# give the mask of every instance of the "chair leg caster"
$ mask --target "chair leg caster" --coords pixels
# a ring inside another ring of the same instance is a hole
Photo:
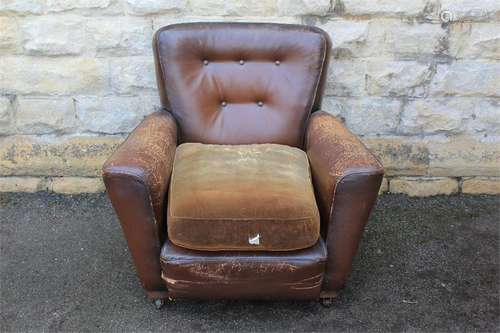
[[[159,310],[164,306],[165,302],[163,299],[155,299],[154,302],[155,307],[158,311]]]
[[[320,299],[320,303],[323,307],[327,308],[331,307],[334,303],[334,298],[322,298]]]

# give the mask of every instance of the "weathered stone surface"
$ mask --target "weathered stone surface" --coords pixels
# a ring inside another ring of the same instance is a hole
[[[439,99],[419,99],[411,100],[404,106],[404,110],[402,114],[400,128],[400,133],[419,135],[445,133],[451,134],[464,132],[464,124],[468,119],[472,119],[474,105],[474,101],[469,99],[441,98]]]
[[[154,65],[152,57],[128,57],[124,58],[116,58],[111,61],[111,85],[114,91],[121,93],[132,93],[138,90],[156,90],[156,83]]]
[[[13,133],[15,129],[12,125],[12,108],[10,100],[8,98],[0,96],[0,136],[4,135],[11,134]]]
[[[19,42],[18,30],[18,26],[16,18],[6,17],[0,17],[0,50],[3,54],[3,52],[13,53],[17,51]]]
[[[363,138],[363,141],[374,154],[378,156],[384,166],[386,176],[405,175],[426,175],[429,165],[429,150],[425,143],[417,138],[405,137],[383,137],[379,138],[373,137],[368,138]]]
[[[58,193],[68,194],[89,193],[96,193],[103,192],[105,189],[102,178],[98,177],[41,177],[15,177],[0,177],[0,192],[26,192],[33,193],[39,191],[52,191]]]
[[[46,3],[47,11],[52,12],[59,12],[77,9],[102,9],[106,8],[111,5],[111,0],[47,0]]]
[[[204,0],[190,0],[188,8],[185,9],[190,15],[209,16],[217,17],[224,16],[248,16],[272,16],[277,14],[277,4],[275,0],[264,0],[234,1]]]
[[[0,93],[9,94],[64,94],[101,92],[107,88],[106,69],[108,68],[103,63],[91,58],[52,58],[38,57],[34,58],[30,57],[5,57],[0,59]]]
[[[366,81],[366,90],[370,95],[383,96],[398,96],[421,97],[426,96],[426,85],[432,76],[432,71],[429,65],[420,64],[412,61],[372,61],[367,64]]]
[[[56,18],[48,16],[43,16],[27,20],[25,20],[21,27],[23,38],[23,46],[26,53],[32,55],[72,55],[81,53],[85,45],[85,34],[83,22],[78,16],[59,16]]]
[[[89,193],[96,193],[105,191],[104,185],[101,178],[75,177],[54,177],[49,180],[48,187],[49,190],[58,193],[68,194]]]
[[[484,0],[480,1],[474,0],[441,0],[441,11],[449,11],[452,15],[453,21],[474,20],[483,20],[487,18],[500,18],[500,2],[497,0]]]
[[[500,137],[491,137],[480,139],[473,137],[463,136],[446,138],[439,138],[427,139],[427,146],[429,150],[429,175],[434,176],[450,176],[454,177],[467,176],[498,176],[500,173]]]
[[[187,7],[187,0],[126,0],[127,9],[130,14],[139,15],[159,14],[164,13],[173,13],[171,14],[179,13]]]
[[[472,194],[500,194],[500,177],[493,177],[487,178],[476,177],[472,178],[467,178],[463,180],[462,187],[462,192]]]
[[[46,190],[47,188],[46,182],[44,178],[32,177],[0,177],[0,192],[29,192],[31,193],[39,191]]]
[[[329,12],[331,5],[329,0],[278,0],[278,9],[279,15],[288,16],[311,15],[324,16]]]
[[[151,108],[145,106],[142,99],[138,97],[127,97],[108,96],[104,97],[76,97],[75,100],[78,119],[80,124],[79,128],[83,131],[111,134],[129,132],[142,120],[145,115]]]
[[[454,95],[469,96],[500,96],[500,63],[488,63],[468,61],[462,61],[460,62],[455,62],[450,65],[443,64],[437,66],[437,71],[432,80],[430,86],[430,93],[435,96],[450,96]]]
[[[386,15],[395,16],[393,15],[402,16],[416,16],[423,13],[427,3],[427,0],[401,1],[373,0],[369,2],[361,0],[342,0],[344,11],[346,14],[355,15]]]
[[[379,23],[375,22],[370,27],[375,30],[371,33],[376,34],[383,35],[383,39],[379,43],[378,47],[384,48],[386,52],[400,59],[412,59],[441,54],[445,52],[446,48],[446,30],[437,24],[414,24],[390,20],[386,20]]]
[[[101,18],[95,19],[91,19],[86,23],[88,37],[92,46],[100,57],[107,56],[140,55],[150,54],[152,49],[151,44],[153,32],[150,21],[142,18],[128,17],[115,17],[102,20]]]
[[[20,15],[39,14],[43,13],[44,9],[45,1],[47,0],[2,0],[0,3],[0,13],[4,12],[7,13],[14,13]]]
[[[434,98],[409,100],[405,106],[401,118],[399,132],[404,134],[419,135],[448,134],[448,135],[465,133],[474,134],[498,135],[500,132],[500,104],[498,100],[494,99],[471,98],[461,97],[449,97],[447,98]]]
[[[331,114],[337,114],[342,116],[345,120],[346,126],[352,131],[358,135],[365,136],[394,133],[397,127],[401,105],[401,101],[384,98],[365,98],[361,99],[339,98],[336,105],[330,105],[331,108],[340,108],[337,110],[332,110]]]
[[[362,56],[366,45],[369,29],[368,22],[337,19],[335,20],[330,20],[324,24],[319,25],[319,27],[325,30],[331,36],[332,44],[332,55],[337,58],[342,57],[357,57]]]
[[[452,57],[459,59],[500,59],[500,23],[495,23],[455,23],[450,25],[449,52]]]
[[[54,136],[33,137],[29,136],[9,136],[0,138],[0,176],[82,176],[99,177],[102,164],[112,153],[123,140],[124,136],[72,136],[68,137]]]
[[[339,61],[332,61],[332,66],[329,66],[327,82],[325,89],[325,94],[336,96],[361,96],[366,95],[365,88],[365,78],[367,70],[365,61],[349,61],[341,60]]]
[[[465,129],[470,133],[480,133],[485,135],[496,136],[500,135],[500,100],[494,99],[475,98],[473,101],[474,105],[473,109],[472,118],[465,125]]]
[[[67,132],[75,126],[76,117],[73,102],[70,98],[51,99],[43,98],[28,98],[20,97],[17,99],[16,122],[16,126],[18,133],[27,134],[35,134],[60,133]]]
[[[403,193],[415,197],[421,197],[439,195],[448,195],[458,193],[458,183],[456,179],[443,177],[427,178],[407,177],[391,178],[390,185],[390,193]]]

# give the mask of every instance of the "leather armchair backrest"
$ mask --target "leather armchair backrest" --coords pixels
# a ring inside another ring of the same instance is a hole
[[[327,34],[318,28],[308,26],[260,23],[186,23],[163,27],[156,32],[153,44],[155,57],[158,87],[163,107],[172,112],[180,128],[180,142],[192,142],[228,144],[279,143],[302,148],[306,123],[311,111],[319,108],[326,74],[331,43]]]

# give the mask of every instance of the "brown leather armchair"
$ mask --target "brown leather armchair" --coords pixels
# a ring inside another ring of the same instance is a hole
[[[330,300],[345,286],[364,228],[377,197],[383,174],[383,166],[342,123],[333,116],[320,110],[331,46],[329,36],[319,28],[297,25],[234,23],[191,23],[166,26],[155,33],[153,44],[158,87],[164,110],[147,116],[103,166],[103,176],[107,191],[124,231],[142,286],[159,307],[166,298],[188,297],[212,299],[231,298],[260,299],[317,299]]]

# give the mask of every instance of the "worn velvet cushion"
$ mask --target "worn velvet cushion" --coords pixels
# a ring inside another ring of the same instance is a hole
[[[216,145],[193,143],[186,143],[177,147],[169,192],[168,223],[168,238],[176,245],[190,249],[215,251],[232,250],[247,250],[286,251],[306,248],[312,246],[318,241],[320,226],[319,214],[314,195],[307,156],[299,149],[277,144],[231,145]]]

